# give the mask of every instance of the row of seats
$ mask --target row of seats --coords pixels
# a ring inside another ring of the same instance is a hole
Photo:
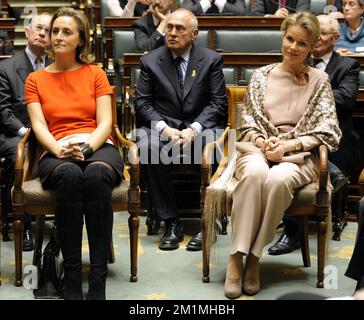
[[[324,9],[328,2],[327,0],[311,0],[310,11],[316,14],[320,14],[324,12]],[[100,3],[101,9],[100,7],[101,13],[101,22],[103,23],[105,17],[109,17],[110,13],[107,4],[108,0],[101,0]],[[249,16],[251,11],[251,1],[249,0],[245,0],[245,11],[247,16]],[[182,6],[183,0],[177,0],[177,6],[180,7]]]
[[[230,86],[237,85],[239,82],[247,84],[250,80],[252,74],[255,68],[254,67],[248,68],[242,68],[240,73],[240,77],[238,74],[238,69],[235,67],[224,67],[223,70],[226,85]],[[135,86],[140,73],[140,69],[138,68],[133,68],[131,74],[131,86]],[[360,70],[359,78],[360,86],[364,86],[364,70]]]
[[[204,47],[223,51],[224,52],[238,52],[253,53],[280,52],[282,39],[282,34],[280,30],[229,30],[215,30],[214,33],[215,45],[210,44],[209,30],[200,30],[196,43],[198,45]],[[122,57],[124,53],[137,51],[136,45],[134,39],[134,34],[132,30],[113,30],[112,36],[113,50],[113,55],[115,62]]]

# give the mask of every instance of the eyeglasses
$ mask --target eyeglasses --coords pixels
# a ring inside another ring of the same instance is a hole
[[[44,31],[44,33],[49,34],[49,28],[47,27],[42,27],[44,26],[37,24],[39,25],[32,25],[31,28],[36,31],[40,33],[40,32]]]

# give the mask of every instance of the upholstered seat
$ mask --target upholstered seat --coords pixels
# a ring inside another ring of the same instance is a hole
[[[215,48],[223,51],[224,52],[241,52],[250,53],[279,52],[281,51],[282,33],[280,30],[263,30],[265,31],[257,30],[215,30]]]
[[[229,130],[239,127],[240,119],[240,111],[238,102],[242,102],[246,88],[244,87],[228,87],[229,106],[228,125],[223,135],[215,142],[208,144],[203,151],[202,178],[201,198],[203,211],[201,224],[203,237],[203,282],[209,282],[210,241],[208,241],[208,234],[207,230],[211,229],[211,223],[219,218],[222,223],[222,228],[225,229],[228,221],[227,215],[231,212],[232,200],[231,193],[226,190],[226,186],[220,185],[215,183],[222,175],[227,165],[231,146],[227,142]],[[302,244],[302,255],[304,266],[310,267],[310,259],[308,241],[308,216],[314,216],[317,221],[318,255],[317,288],[323,288],[325,257],[325,253],[327,242],[327,228],[331,194],[331,188],[328,181],[327,150],[326,146],[322,145],[318,149],[320,160],[319,168],[320,172],[319,176],[319,180],[296,190],[294,196],[292,203],[286,211],[286,215],[302,216],[304,220],[302,236],[301,240]],[[224,143],[224,158],[215,174],[211,178],[211,166],[209,163],[210,155],[217,146],[222,146]],[[213,195],[217,199],[221,199],[222,203],[218,205],[220,212],[216,212],[215,206],[205,206],[205,198],[211,187],[214,191]]]

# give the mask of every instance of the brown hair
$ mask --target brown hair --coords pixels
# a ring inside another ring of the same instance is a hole
[[[87,18],[83,12],[69,7],[62,7],[55,12],[51,20],[50,25],[50,37],[52,37],[52,31],[54,22],[58,17],[67,16],[72,17],[78,25],[79,35],[81,41],[76,50],[76,58],[77,62],[81,63],[85,63],[85,64],[94,62],[95,58],[91,52],[90,31],[89,22]],[[54,60],[55,55],[52,48],[46,52],[50,59]]]
[[[311,45],[313,45],[320,37],[320,25],[318,20],[316,16],[313,14],[309,12],[298,12],[300,13],[295,13],[290,15],[283,20],[281,27],[281,31],[285,34],[289,26],[295,25],[299,25],[305,29],[310,33],[311,37]]]

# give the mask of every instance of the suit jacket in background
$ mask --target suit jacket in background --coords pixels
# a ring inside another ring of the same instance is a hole
[[[256,0],[256,2],[255,6],[251,8],[251,15],[254,16],[263,16],[267,14],[274,14],[279,8],[279,1],[277,0]],[[286,0],[286,9],[290,12],[288,13],[292,13],[300,11],[310,11],[310,0]]]
[[[222,73],[223,60],[222,56],[211,50],[193,45],[191,49],[188,65],[184,82],[184,91],[182,94],[179,89],[177,71],[170,50],[165,46],[158,48],[140,59],[140,65],[141,73],[137,82],[136,91],[135,107],[141,126],[151,127],[151,121],[159,121],[164,120],[170,127],[180,129],[185,128],[195,121],[199,122],[204,128],[221,128],[225,126],[227,114],[227,103],[226,90],[223,72]]]
[[[191,11],[196,15],[213,14],[219,14],[219,11],[216,5],[214,4],[204,13],[200,3],[200,0],[184,0],[181,7],[189,9]],[[245,1],[243,0],[228,0],[225,4],[221,13],[222,15],[226,14],[235,15],[245,15]]]
[[[342,170],[344,174],[349,175],[355,166],[356,159],[355,158],[355,150],[360,146],[356,146],[353,139],[353,126],[352,113],[356,98],[359,86],[359,80],[360,64],[353,58],[343,57],[335,52],[334,51],[326,67],[325,72],[329,75],[330,81],[333,91],[339,125],[343,135],[337,152],[330,154],[330,160]]]
[[[135,6],[134,12],[134,16],[142,16],[143,12],[148,10],[149,6],[141,3],[139,2],[137,2]],[[122,9],[124,9],[128,1],[129,0],[119,0],[120,5]]]
[[[153,13],[148,13],[139,19],[133,22],[132,26],[134,33],[134,37],[137,48],[140,51],[150,51],[164,45],[165,43],[164,36],[157,31],[157,27],[154,24],[153,17]]]
[[[29,73],[33,72],[34,70],[30,60],[24,50],[20,53],[10,58],[0,62],[0,133],[3,143],[7,143],[4,136],[9,137],[18,136],[18,132],[21,127],[28,125],[29,121],[24,97],[25,91],[25,81]],[[50,62],[46,59],[46,65]]]

